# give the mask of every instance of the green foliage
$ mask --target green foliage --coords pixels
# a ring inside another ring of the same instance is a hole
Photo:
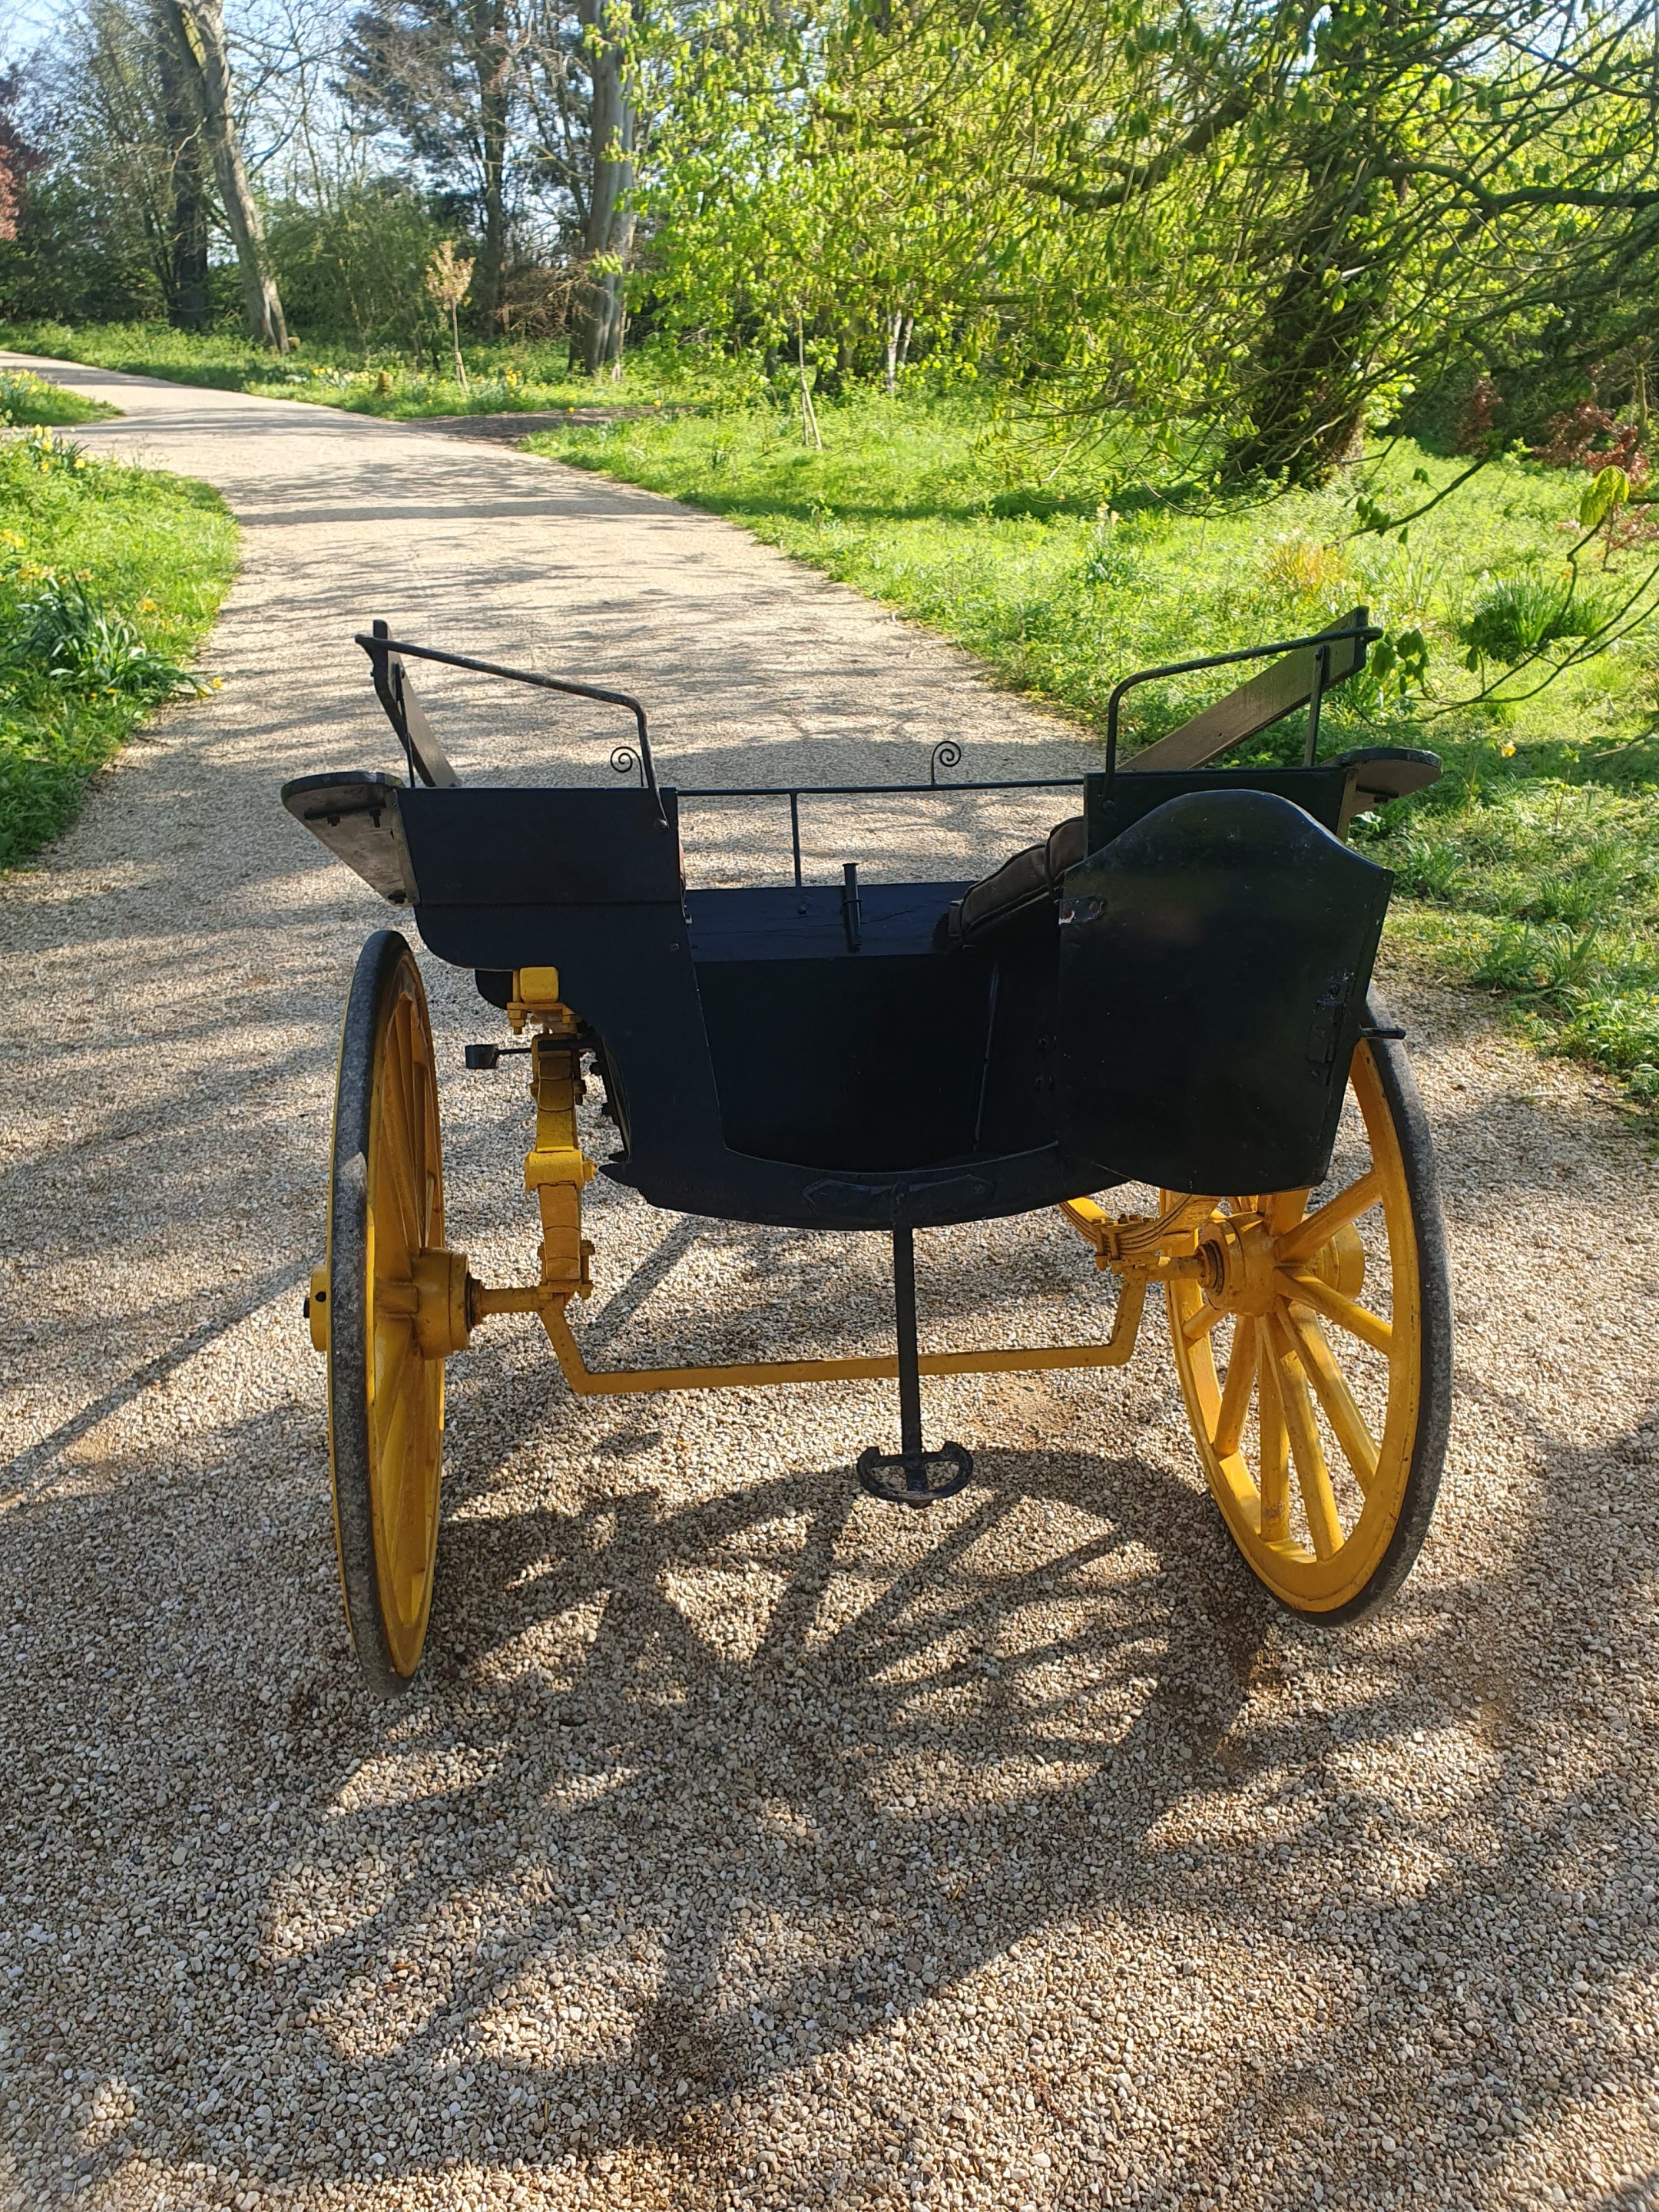
[[[155,705],[179,692],[198,689],[193,677],[148,644],[131,618],[94,600],[82,580],[46,570],[32,588],[18,592],[0,637],[0,680],[18,691],[40,689],[80,701],[117,699],[142,707]]]
[[[895,403],[872,398],[821,407],[824,451],[806,450],[788,412],[748,409],[568,428],[534,438],[535,448],[692,501],[937,628],[980,653],[1008,680],[1099,724],[1111,685],[1134,667],[1307,630],[1363,600],[1388,629],[1365,676],[1327,702],[1323,744],[1425,744],[1443,754],[1448,774],[1433,791],[1361,824],[1365,844],[1397,877],[1396,936],[1429,949],[1441,970],[1510,994],[1539,1042],[1620,1072],[1639,1097],[1659,1102],[1659,624],[1641,622],[1614,647],[1536,690],[1540,671],[1480,688],[1464,672],[1471,634],[1520,658],[1553,634],[1565,647],[1644,571],[1583,579],[1567,614],[1560,548],[1576,537],[1582,474],[1506,457],[1400,533],[1360,528],[1362,500],[1401,516],[1432,500],[1462,470],[1407,445],[1346,490],[1304,491],[1271,503],[1207,499],[1183,510],[1123,473],[1136,446],[1103,439],[1066,453],[1000,414],[989,396],[957,392]],[[1210,677],[1149,688],[1134,708],[1132,740],[1151,739],[1215,696],[1225,679]],[[1258,744],[1258,757],[1294,759],[1303,739],[1297,717]]]
[[[56,173],[29,179],[25,221],[14,240],[0,240],[0,317],[62,317],[94,321],[158,313],[162,307],[162,292],[146,248],[142,224],[110,202],[107,195],[73,175]]]
[[[915,323],[914,358],[980,374],[990,365],[1041,387],[1073,421],[1091,416],[1139,431],[1143,467],[1202,430],[1216,470],[1265,482],[1317,484],[1453,361],[1466,383],[1501,351],[1573,353],[1560,305],[1595,323],[1597,294],[1622,276],[1634,300],[1656,258],[1648,205],[1659,161],[1659,110],[1651,95],[1651,8],[1583,11],[1561,0],[1431,0],[1402,12],[1346,0],[1315,11],[1237,6],[1197,11],[1148,0],[1109,0],[1085,11],[1046,0],[988,10],[957,0],[928,9],[712,0],[696,14],[663,18],[660,108],[646,166],[653,259],[637,288],[670,322],[776,351],[794,340],[827,371],[878,374],[884,334]]]
[[[422,280],[430,254],[446,233],[421,198],[399,184],[379,181],[337,193],[322,207],[289,201],[274,212],[268,231],[268,246],[290,325],[317,337],[353,339],[419,349],[436,328]]]
[[[0,427],[46,426],[71,424],[107,418],[119,411],[104,404],[91,400],[25,370],[0,369]]]
[[[1617,602],[1613,592],[1580,584],[1572,572],[1552,575],[1532,567],[1482,586],[1456,630],[1457,636],[1468,649],[1466,665],[1473,671],[1487,660],[1511,666],[1555,642],[1591,638],[1613,617]]]
[[[69,824],[89,780],[146,712],[167,697],[198,688],[186,665],[228,584],[234,562],[234,527],[216,495],[202,484],[88,458],[45,428],[0,444],[0,866],[14,865]]]

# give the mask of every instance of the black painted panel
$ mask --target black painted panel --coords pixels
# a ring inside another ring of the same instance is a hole
[[[1090,771],[1084,779],[1088,851],[1094,854],[1142,818],[1177,797],[1236,790],[1267,793],[1292,802],[1332,833],[1339,832],[1350,772],[1344,763],[1333,762],[1306,768],[1147,771],[1140,774],[1127,768],[1110,778],[1103,771]]]
[[[686,896],[694,955],[699,960],[794,960],[804,957],[834,957],[848,952],[841,885],[694,890]],[[939,940],[949,905],[969,886],[965,884],[860,884],[859,889],[861,945],[857,958],[926,952]]]
[[[1113,1162],[1124,1176],[1184,1191],[1264,1192],[1317,1182],[1325,1175],[1391,882],[1390,874],[1351,851],[1286,799],[1268,793],[1235,790],[1175,798],[1066,874],[1060,931],[1059,1095],[1061,1139],[1073,1151]]]
[[[400,790],[399,811],[423,905],[489,907],[611,906],[682,898],[675,794],[664,792],[665,824],[651,794],[639,789],[551,788],[512,789],[466,787]],[[527,954],[509,964],[530,964]],[[483,958],[465,964],[490,965]]]
[[[913,1169],[959,1158],[971,1150],[985,1046],[988,973],[986,963],[957,952],[879,956],[843,954],[839,957],[699,961],[696,970],[726,1142],[739,1152],[818,1167],[865,1170]]]

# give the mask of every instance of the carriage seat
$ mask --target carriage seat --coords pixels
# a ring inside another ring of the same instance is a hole
[[[1356,750],[1304,767],[1212,770],[1137,770],[1115,781],[1098,770],[1085,775],[1085,811],[1058,824],[1043,842],[1026,848],[970,888],[948,911],[945,928],[951,942],[969,945],[1046,905],[1058,908],[1066,872],[1143,817],[1174,799],[1201,790],[1262,791],[1289,799],[1337,837],[1345,837],[1354,817],[1425,788],[1439,779],[1442,763],[1435,754],[1413,749],[1375,747]]]
[[[975,885],[950,908],[947,927],[952,941],[968,945],[1024,913],[1059,901],[1065,872],[1087,857],[1086,817],[1080,813],[1057,824],[1046,839],[1020,851]]]

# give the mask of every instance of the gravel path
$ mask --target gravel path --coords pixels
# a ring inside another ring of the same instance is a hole
[[[1435,1533],[1405,1593],[1375,1622],[1328,1637],[1285,1622],[1254,1591],[1201,1488],[1154,1315],[1127,1374],[928,1385],[929,1424],[977,1449],[984,1480],[924,1516],[863,1499],[848,1464],[892,1419],[884,1389],[574,1404],[528,1322],[496,1322],[454,1372],[447,1508],[428,1670],[395,1710],[369,1704],[348,1657],[331,1553],[320,1371],[299,1317],[300,1284],[318,1249],[335,1029],[356,948],[385,911],[303,841],[276,803],[284,774],[388,760],[350,630],[378,613],[415,634],[636,688],[653,707],[665,772],[686,780],[908,772],[948,736],[981,772],[1066,772],[1082,755],[1063,727],[983,686],[962,656],[707,517],[517,454],[326,411],[51,366],[129,412],[77,437],[220,483],[245,525],[245,563],[208,657],[224,689],[137,743],[40,868],[0,885],[6,1468],[0,1476],[0,2201],[87,2206],[1188,2207],[1659,2206],[1654,1751],[1659,1250],[1654,1175],[1594,1079],[1519,1056],[1474,1005],[1397,977],[1443,1155],[1462,1320],[1454,1455]],[[888,1310],[879,1246],[678,1221],[596,1186],[591,1346],[614,1358],[875,1342]],[[457,1234],[489,1272],[532,1267],[520,1077],[466,1077],[459,1045],[481,1030],[468,983],[431,963]],[[921,1239],[923,1326],[933,1337],[1089,1327],[1091,1278],[1046,1219]],[[603,769],[613,720],[573,707],[537,728],[457,681],[432,706],[464,771]],[[1019,836],[1009,811],[951,800],[860,827],[819,817],[810,864],[972,864]],[[776,866],[777,827],[730,809],[692,856],[704,881]]]

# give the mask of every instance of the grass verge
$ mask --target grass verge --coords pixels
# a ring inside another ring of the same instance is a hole
[[[818,402],[823,450],[802,446],[798,419],[752,372],[647,349],[615,385],[569,376],[562,346],[470,346],[468,390],[444,367],[312,342],[280,363],[226,331],[196,337],[152,325],[34,325],[0,327],[0,344],[126,370],[396,417],[617,405],[658,410],[647,418],[571,424],[531,438],[532,448],[699,505],[964,644],[1017,687],[1098,726],[1111,685],[1131,668],[1310,629],[1363,599],[1394,635],[1423,640],[1420,684],[1351,686],[1328,708],[1325,743],[1426,744],[1443,756],[1447,774],[1435,791],[1362,825],[1367,848],[1396,871],[1395,937],[1443,975],[1505,994],[1530,1037],[1619,1073],[1641,1103],[1659,1104],[1659,635],[1651,620],[1586,659],[1579,631],[1640,580],[1642,544],[1588,557],[1566,588],[1583,473],[1504,455],[1402,532],[1364,532],[1360,497],[1402,514],[1445,493],[1466,466],[1399,441],[1356,482],[1269,501],[1204,499],[1137,481],[1107,439],[1066,450],[1036,434],[991,390]],[[1215,678],[1139,694],[1136,730],[1151,738],[1214,694]],[[1292,721],[1261,749],[1261,757],[1294,757],[1302,732]]]
[[[313,402],[388,419],[410,420],[473,413],[541,411],[594,407],[726,404],[754,398],[763,387],[752,374],[700,356],[656,348],[631,356],[623,377],[601,382],[569,370],[566,343],[498,343],[468,344],[463,351],[468,382],[458,382],[446,346],[426,362],[413,362],[408,354],[325,340],[305,340],[285,359],[255,349],[231,331],[191,333],[144,323],[80,325],[44,321],[0,323],[0,348],[213,388]]]
[[[62,388],[27,370],[0,368],[0,427],[67,426],[112,417],[120,412],[116,408]]]
[[[1176,495],[1118,476],[1110,441],[1060,453],[973,394],[896,404],[874,396],[820,409],[823,450],[804,447],[796,422],[769,408],[565,427],[532,437],[532,449],[699,505],[964,644],[1016,686],[1101,726],[1110,687],[1130,669],[1310,631],[1362,601],[1395,638],[1421,640],[1419,680],[1351,684],[1326,709],[1322,749],[1380,743],[1431,747],[1447,765],[1439,787],[1361,825],[1366,848],[1397,872],[1396,932],[1442,975],[1506,994],[1533,1040],[1619,1073],[1641,1103],[1659,1103],[1659,622],[1641,619],[1613,645],[1583,659],[1583,629],[1638,586],[1659,549],[1639,542],[1590,548],[1571,573],[1584,475],[1506,454],[1399,533],[1363,530],[1361,498],[1403,514],[1446,492],[1468,465],[1399,441],[1357,481],[1267,501]],[[1150,739],[1217,694],[1228,679],[1210,675],[1148,688],[1134,706],[1135,735]],[[1300,716],[1261,741],[1261,759],[1299,757]]]
[[[217,495],[204,483],[88,457],[49,427],[0,438],[0,868],[14,866],[69,826],[92,777],[146,714],[166,698],[198,688],[186,665],[212,619],[235,568],[235,526]]]

